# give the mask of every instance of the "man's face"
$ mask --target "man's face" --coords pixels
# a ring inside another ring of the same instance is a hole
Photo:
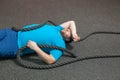
[[[68,41],[70,40],[71,36],[71,30],[69,28],[67,29],[62,30],[63,37]]]

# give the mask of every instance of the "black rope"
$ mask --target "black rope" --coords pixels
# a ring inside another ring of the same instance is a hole
[[[88,60],[92,59],[107,58],[120,58],[120,55],[98,55],[92,56],[80,57],[76,57],[77,56],[70,51],[66,49],[59,47],[55,46],[45,45],[38,44],[39,47],[42,48],[50,48],[54,49],[52,48],[57,49],[64,51],[68,53],[73,57],[75,58],[73,58],[71,59],[63,62],[61,63],[56,63],[49,65],[42,65],[31,62],[26,61],[20,58],[22,57],[20,56],[22,51],[26,49],[27,48],[29,47],[25,46],[19,49],[17,53],[17,60],[20,65],[26,68],[37,69],[49,69],[59,67],[64,65],[73,63],[79,61]],[[81,39],[80,41],[83,41],[89,37],[95,34],[120,34],[120,32],[107,32],[97,31],[99,32],[94,32]],[[16,30],[17,31],[30,31],[30,30],[28,27],[26,30],[22,29]],[[43,26],[41,26],[32,28],[30,29],[33,30],[41,27]],[[45,23],[43,25],[47,23],[45,21]],[[54,24],[51,22],[50,22],[50,23]],[[48,20],[47,22],[49,22]],[[54,25],[56,25],[55,23]]]
[[[51,69],[51,68],[56,68],[56,67],[64,66],[64,65],[70,64],[78,61],[83,61],[83,60],[90,60],[90,59],[99,59],[99,58],[120,58],[120,55],[96,55],[96,56],[77,57],[77,58],[69,59],[69,60],[60,63],[55,63],[50,65],[40,65],[40,64],[37,64],[32,62],[25,61],[21,59],[21,57],[19,56],[20,54],[17,56],[17,60],[19,62],[20,65],[26,68],[30,68],[30,69]],[[20,53],[20,52],[19,52]]]
[[[97,34],[117,34],[115,35],[120,34],[120,32],[115,32],[109,31],[111,32],[103,31],[96,31],[98,32],[94,32],[89,34],[83,38],[80,39],[80,41],[82,41],[86,39],[92,35]]]
[[[58,25],[53,22],[49,20],[40,25],[28,28],[21,28],[23,29],[20,28],[12,27],[12,31],[13,30],[17,32],[20,31],[24,32],[34,30],[39,28],[43,26],[48,23],[52,24],[52,25],[56,26]]]

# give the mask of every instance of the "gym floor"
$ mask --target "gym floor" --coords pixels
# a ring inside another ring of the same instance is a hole
[[[91,33],[95,31],[109,31],[120,32],[120,0],[0,0],[0,29],[13,26],[22,28],[22,26],[29,24],[35,23],[39,23],[40,24],[48,20],[51,20],[56,23],[59,24],[65,21],[71,20],[75,20],[76,22],[77,28],[77,32],[80,36],[82,38]],[[53,80],[120,80],[120,58],[108,58],[106,59],[96,59],[81,61],[56,68],[46,70],[32,69],[23,68],[17,64],[16,59],[5,59],[0,61],[0,80]],[[94,35],[81,42],[77,43],[73,43],[71,44],[73,48],[71,51],[73,51],[76,55],[81,57],[99,55],[119,55],[120,53],[120,35],[98,34],[99,35]],[[59,61],[58,63],[66,60],[69,58],[63,56]],[[25,59],[36,59],[36,55],[35,57],[31,56],[28,56],[30,57]]]

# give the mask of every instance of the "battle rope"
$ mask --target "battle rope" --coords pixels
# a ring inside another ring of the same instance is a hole
[[[13,30],[17,32],[20,31],[24,32],[34,30],[43,26],[48,23],[52,24],[52,25],[56,26],[58,25],[53,22],[49,20],[40,25],[32,27],[26,28],[21,28],[23,29],[20,28],[12,27],[12,31]]]
[[[79,61],[88,60],[92,59],[105,58],[120,58],[120,55],[98,55],[94,56],[80,57],[76,57],[76,55],[75,55],[70,51],[66,49],[60,47],[47,45],[42,45],[38,44],[39,47],[42,48],[53,48],[51,49],[55,48],[53,49],[58,49],[66,52],[70,54],[73,58],[69,60],[65,61],[61,63],[56,63],[49,65],[42,65],[31,62],[26,61],[21,59],[21,55],[20,57],[21,52],[27,48],[29,47],[25,46],[19,49],[17,53],[17,60],[20,65],[27,68],[36,69],[47,69],[59,67],[67,64],[73,63]],[[120,34],[120,32],[94,32],[90,34],[80,40],[81,41],[85,40],[86,39],[92,35],[97,34]],[[28,28],[26,29],[18,29],[15,31],[28,31],[26,30],[30,31],[30,28]],[[37,28],[35,27],[36,28],[31,28],[32,30],[36,29],[43,26],[45,24],[47,23],[44,23],[43,25],[38,27],[37,25]],[[49,22],[48,20],[47,22]]]

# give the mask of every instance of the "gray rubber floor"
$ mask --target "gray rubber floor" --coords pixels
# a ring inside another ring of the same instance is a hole
[[[79,34],[81,38],[85,37],[87,35],[92,32],[97,31],[116,31],[120,32],[120,0],[0,0],[0,28],[13,27],[11,26],[21,27],[28,24],[35,23],[40,23],[40,24],[46,21],[47,20],[51,20],[59,24],[65,21],[71,20],[75,20],[76,22],[78,34]],[[0,80],[120,80],[120,58],[116,58],[112,59],[108,58],[110,59],[102,59],[81,61],[60,67],[52,69],[46,70],[35,70],[24,68],[20,66],[16,63],[16,59],[9,59],[1,60],[0,63]],[[90,37],[84,41],[79,43],[73,43],[71,44],[73,47],[72,51],[77,55],[80,57],[99,55],[107,55],[120,54],[120,35],[114,35],[101,34],[97,35],[94,35]],[[63,57],[58,61],[60,62],[64,61],[68,59],[68,57]],[[34,59],[35,58],[31,56],[30,58]]]

